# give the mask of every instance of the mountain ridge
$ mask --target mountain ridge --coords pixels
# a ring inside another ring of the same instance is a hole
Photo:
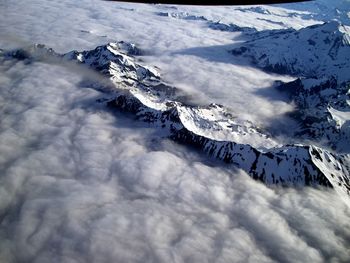
[[[227,163],[231,163],[244,170],[252,177],[267,184],[289,185],[300,186],[306,185],[315,186],[320,185],[334,188],[338,191],[350,195],[349,167],[350,159],[348,155],[335,154],[312,145],[290,145],[280,146],[256,128],[242,123],[235,123],[223,106],[214,104],[202,107],[188,105],[176,100],[177,89],[169,86],[162,82],[159,73],[153,68],[144,66],[137,62],[135,58],[128,54],[129,49],[125,49],[125,45],[117,42],[98,47],[93,50],[80,52],[74,51],[64,54],[58,54],[42,45],[36,45],[28,51],[14,51],[5,53],[4,57],[28,60],[40,60],[48,56],[64,61],[73,61],[78,64],[92,69],[107,77],[115,86],[112,98],[105,101],[106,106],[133,113],[137,119],[147,122],[167,132],[169,138],[175,141],[194,146],[211,156]],[[269,148],[258,149],[245,141],[239,142],[231,140],[217,139],[213,134],[221,132],[227,128],[237,132],[237,138],[254,136],[264,143],[268,142],[272,144]],[[197,127],[192,127],[194,122]]]
[[[232,50],[231,53],[236,56],[243,56],[248,58],[258,67],[274,73],[287,74],[308,78],[321,78],[334,76],[340,83],[349,79],[346,73],[350,72],[350,63],[346,56],[350,53],[350,28],[335,21],[331,21],[320,24],[314,25],[297,30],[292,29],[270,30],[253,33],[251,38],[245,42],[239,47]]]

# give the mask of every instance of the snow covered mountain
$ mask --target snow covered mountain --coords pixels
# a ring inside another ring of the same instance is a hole
[[[290,42],[277,36],[291,36],[300,29],[337,19],[342,24],[348,26],[349,0],[319,0],[287,5],[239,6],[208,6],[152,5],[90,0],[70,1],[19,0],[0,2],[0,201],[0,262],[270,262],[350,262],[349,138],[345,136],[350,125],[348,81],[341,82],[336,76],[314,77],[304,76],[303,72],[293,74],[273,74],[247,62],[249,58],[232,56],[231,49],[249,44],[259,38],[278,44],[275,53]],[[318,48],[303,40],[299,47],[309,55]],[[331,64],[332,68],[342,59],[338,56]],[[328,52],[318,51],[319,55],[328,56]]]
[[[137,98],[129,94],[125,95],[121,95],[114,99],[108,102],[108,106],[115,107],[135,114],[138,119],[148,122],[160,127],[165,128],[169,131],[169,137],[176,141],[197,147],[215,158],[222,160],[228,163],[232,163],[243,169],[255,179],[260,180],[268,184],[295,185],[320,185],[334,187],[339,191],[345,193],[350,194],[350,180],[349,167],[350,159],[348,155],[338,155],[314,146],[291,145],[273,148],[267,151],[258,150],[250,145],[246,144],[237,143],[233,141],[221,141],[210,138],[208,135],[201,135],[193,128],[192,124],[195,120],[186,121],[183,115],[183,111],[194,111],[201,112],[205,111],[210,114],[213,108],[215,109],[219,106],[213,105],[203,108],[185,106],[175,103],[166,110],[156,110],[145,105]],[[197,129],[202,123],[196,123]]]
[[[296,137],[318,141],[326,144],[335,150],[342,152],[349,152],[350,131],[349,127],[350,111],[350,96],[349,92],[350,86],[350,82],[346,82],[339,84],[335,78],[325,79],[298,79],[288,83],[282,83],[276,87],[283,92],[287,92],[298,108],[290,115],[299,122],[301,127],[296,133]]]
[[[350,136],[349,129],[350,109],[349,98],[350,79],[349,75],[350,69],[350,31],[348,26],[341,25],[338,21],[333,21],[318,25],[311,26],[298,30],[289,29],[283,30],[270,30],[258,32],[251,35],[252,39],[246,42],[240,47],[232,50],[232,55],[247,57],[257,66],[271,72],[295,75],[298,79],[289,83],[281,83],[276,87],[282,91],[288,92],[292,101],[296,104],[297,110],[291,116],[300,122],[301,128],[295,135],[301,138],[324,142],[338,151],[349,152],[348,143]]]
[[[300,146],[296,145],[280,147],[270,138],[250,123],[243,122],[235,118],[222,106],[213,104],[205,107],[190,106],[170,98],[169,94],[163,93],[171,88],[161,82],[157,73],[142,74],[128,91],[107,102],[108,106],[114,107],[134,113],[138,119],[151,123],[166,130],[171,138],[177,141],[198,147],[208,154],[226,162],[232,163],[245,170],[254,178],[269,184],[298,185],[318,185],[333,186],[350,195],[349,157],[344,155],[336,155],[313,146]],[[113,82],[119,84],[118,74],[121,70],[115,70],[115,61],[121,67],[125,67],[137,74],[138,69],[145,67],[136,63],[131,57],[120,60],[119,56],[127,56],[127,52],[123,53],[117,44],[108,44],[107,46],[99,47],[93,51],[83,52],[73,56],[78,62],[88,64],[102,73],[108,75]],[[99,65],[106,65],[106,58],[108,58],[109,70]],[[248,142],[258,142],[255,146]],[[173,88],[174,95],[177,89]],[[132,69],[128,65],[133,65]]]
[[[305,19],[315,19],[325,21],[329,21],[335,19],[343,24],[350,25],[350,18],[349,14],[350,10],[349,0],[335,0],[331,1],[325,0],[320,0],[316,1],[313,1],[297,3],[293,3],[280,5],[275,5],[286,8],[290,8],[291,10],[295,10],[295,12],[290,14],[296,16],[301,14],[296,11],[301,10],[305,12],[301,16]]]
[[[242,47],[232,50],[233,54],[250,58],[254,64],[266,70],[278,73],[295,75],[303,77],[314,78],[321,78],[334,76],[341,83],[349,78],[348,74],[350,71],[350,62],[348,58],[350,53],[350,30],[348,26],[345,26],[336,21],[332,21],[319,25],[314,25],[298,30],[289,29],[285,30],[270,30],[258,32],[252,36],[252,40],[247,41]]]
[[[195,146],[210,155],[225,162],[234,164],[244,170],[254,178],[269,184],[296,185],[320,185],[333,187],[338,191],[350,194],[350,176],[349,172],[350,160],[348,155],[335,154],[314,146],[294,145],[281,146],[253,124],[235,117],[224,106],[213,104],[206,106],[194,106],[181,102],[178,90],[161,81],[159,73],[153,68],[141,65],[134,56],[141,53],[134,45],[123,42],[118,42],[100,46],[93,50],[80,52],[73,51],[63,55],[58,54],[42,45],[36,45],[26,50],[18,50],[4,53],[4,57],[22,59],[29,62],[35,60],[75,61],[79,65],[85,66],[94,70],[107,77],[114,85],[109,92],[113,96],[104,102],[108,106],[133,113],[138,119],[150,123],[161,130],[163,134],[175,141]]]

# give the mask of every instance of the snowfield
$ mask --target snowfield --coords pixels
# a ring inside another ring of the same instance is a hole
[[[342,75],[336,81],[291,74],[272,73],[259,67],[243,56],[234,56],[231,51],[261,42],[253,55],[260,57],[271,39],[270,32],[284,32],[281,37],[292,38],[287,31],[306,33],[316,27],[318,34],[327,34],[322,25],[344,28],[346,40],[349,23],[349,1],[305,3],[271,6],[221,7],[202,7],[132,4],[91,0],[71,1],[20,0],[15,2],[6,0],[0,2],[0,262],[350,262],[350,210],[348,153],[349,149],[349,87],[337,82],[347,80],[344,67],[350,58],[348,42],[341,46]],[[332,148],[325,137],[292,137],[300,128],[300,119],[309,120],[311,116],[323,116],[316,124],[310,121],[307,135],[329,129],[325,133],[336,146]],[[285,178],[298,181],[283,188],[274,181],[279,173]],[[305,169],[310,172],[311,181],[306,184]],[[225,145],[233,151],[224,152],[217,145]],[[281,88],[292,88],[292,95],[282,92]],[[327,47],[326,43],[316,55],[322,56]],[[336,62],[332,61],[332,72],[338,72]],[[243,157],[230,162],[233,153]],[[192,147],[182,141],[192,140]],[[293,117],[298,110],[304,115]],[[254,40],[257,35],[267,38]]]

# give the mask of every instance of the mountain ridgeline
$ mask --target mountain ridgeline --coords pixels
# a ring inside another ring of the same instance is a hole
[[[216,104],[204,106],[195,106],[187,104],[182,91],[163,82],[156,68],[143,65],[137,60],[137,56],[142,55],[142,51],[133,45],[125,42],[117,42],[98,47],[93,50],[80,52],[74,51],[64,54],[58,54],[42,45],[35,45],[27,49],[3,52],[1,56],[6,59],[18,59],[28,61],[43,60],[49,58],[57,61],[72,62],[82,67],[87,67],[108,78],[111,88],[102,90],[109,93],[109,98],[103,102],[106,106],[131,113],[138,119],[151,124],[169,138],[177,142],[193,146],[213,157],[236,166],[244,170],[253,178],[269,185],[274,184],[288,186],[319,186],[333,187],[339,192],[350,195],[350,157],[346,154],[336,153],[311,145],[280,145],[252,123],[233,116],[224,106]],[[332,109],[341,110],[348,109],[347,99],[348,95],[347,78],[341,74],[349,70],[349,41],[338,24],[332,22],[327,24],[314,26],[296,31],[287,30],[277,35],[269,35],[265,32],[256,32],[254,37],[240,48],[232,51],[234,55],[247,56],[253,59],[256,64],[264,69],[296,75],[300,78],[291,83],[279,83],[279,89],[287,90],[300,108],[300,119],[310,117],[315,103],[320,111],[329,111],[330,116],[324,120],[312,120],[310,125],[306,124],[304,135],[317,134],[324,136],[337,133],[337,129],[343,129],[332,123]],[[288,51],[288,44],[293,42],[301,45],[295,54]],[[341,136],[333,136],[328,138],[334,145]],[[336,127],[328,133],[323,131],[330,125]],[[279,45],[281,51],[270,48]],[[327,50],[326,57],[321,55]],[[279,70],[283,64],[283,69]]]

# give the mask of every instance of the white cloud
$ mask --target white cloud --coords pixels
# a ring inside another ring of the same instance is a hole
[[[81,50],[94,48],[98,45],[105,44],[109,41],[123,40],[135,43],[149,54],[141,58],[147,63],[159,67],[164,79],[194,95],[197,101],[203,103],[218,103],[231,107],[234,113],[257,123],[262,127],[267,126],[277,118],[282,118],[287,128],[292,124],[281,115],[294,109],[292,105],[280,100],[272,100],[263,96],[257,96],[257,91],[270,87],[275,79],[287,80],[291,78],[266,74],[260,70],[245,65],[232,56],[227,56],[227,51],[240,42],[239,33],[222,32],[209,29],[205,22],[184,20],[158,16],[156,12],[165,9],[170,9],[166,6],[160,6],[122,3],[100,2],[96,5],[95,1],[85,0],[76,4],[66,0],[56,4],[49,1],[35,0],[29,7],[27,1],[18,1],[14,4],[7,1],[0,4],[5,16],[1,16],[0,46],[4,48],[19,46],[35,43],[44,43],[58,52],[66,52],[76,49]],[[256,15],[242,12],[228,7],[205,8],[195,7],[178,7],[179,11],[183,10],[195,14],[203,13],[208,19],[231,18],[230,22],[243,23],[247,26],[257,26],[262,24],[261,20],[256,20]],[[297,24],[303,22],[306,26],[317,21],[302,20],[297,17],[287,18]],[[6,22],[11,20],[11,26]],[[269,28],[275,28],[272,23]]]
[[[93,101],[101,95],[92,89],[78,87],[79,77],[61,67],[39,63],[27,66],[19,62],[11,68],[11,72],[16,72],[16,78],[2,78],[2,97],[7,96],[7,103],[2,109],[1,143],[0,212],[1,219],[0,236],[0,257],[2,261],[11,262],[33,261],[38,262],[108,262],[113,261],[152,262],[244,262],[303,261],[321,262],[331,260],[346,261],[350,258],[349,244],[350,230],[348,220],[350,210],[333,191],[322,189],[270,189],[233,167],[219,168],[215,160],[202,163],[204,158],[182,146],[166,140],[153,143],[150,149],[149,141],[158,138],[154,130],[146,125],[108,111]]]
[[[347,262],[350,257],[349,209],[334,191],[323,189],[294,189],[268,188],[231,166],[220,167],[217,162],[185,147],[160,138],[155,129],[115,112],[111,112],[94,101],[104,95],[97,91],[78,85],[86,73],[59,66],[42,63],[25,64],[1,61],[0,67],[0,262],[245,262],[308,261],[313,262],[332,261]],[[174,70],[164,64],[172,62],[170,52],[184,48],[217,44],[223,36],[222,44],[230,43],[228,34],[208,32],[207,36],[199,37],[203,32],[200,25],[196,26],[198,31],[183,27],[188,22],[180,21],[167,22],[168,28],[156,25],[159,18],[141,16],[148,10],[154,12],[154,7],[98,2],[87,1],[80,9],[75,3],[65,2],[17,1],[16,5],[7,0],[0,3],[0,12],[6,12],[6,16],[0,16],[0,36],[12,34],[13,38],[0,38],[1,47],[14,47],[18,39],[28,42],[43,42],[61,52],[76,49],[91,48],[109,38],[135,41],[148,48],[154,44],[158,53],[165,52],[158,60],[151,56],[143,59],[163,64],[169,78],[193,74],[194,79],[183,77],[184,86],[209,98],[225,98],[231,89],[225,87],[235,80],[242,82],[238,86],[252,94],[256,86],[270,81],[272,77],[253,69],[245,69],[222,62],[212,63],[194,56],[174,57]],[[252,98],[240,92],[232,94],[230,106],[240,107],[239,94],[246,100]],[[215,78],[225,71],[226,78],[215,84],[215,80],[207,77],[203,80],[208,67]],[[113,6],[132,6],[137,9],[132,17],[125,16],[128,11]],[[179,68],[184,63],[191,65],[182,72]],[[91,35],[78,31],[82,29],[91,30]],[[257,103],[259,107],[265,107],[266,101]],[[70,6],[61,13],[61,5]],[[173,47],[168,53],[164,50],[169,46]],[[128,25],[132,21],[133,30]],[[106,34],[107,38],[97,37]]]

